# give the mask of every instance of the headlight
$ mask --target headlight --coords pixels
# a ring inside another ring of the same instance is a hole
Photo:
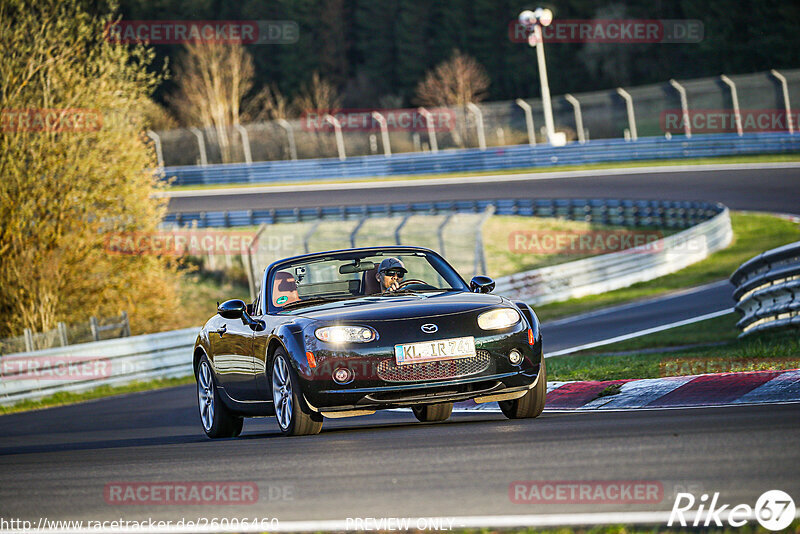
[[[481,329],[488,330],[492,330],[504,328],[511,326],[519,322],[521,318],[519,313],[515,310],[510,308],[502,308],[485,312],[478,316],[478,324]]]
[[[355,326],[332,326],[319,328],[315,330],[315,337],[321,341],[333,343],[362,343],[369,342],[375,339],[376,336],[375,331],[367,327]]]

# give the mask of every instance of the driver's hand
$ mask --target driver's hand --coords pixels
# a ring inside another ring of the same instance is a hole
[[[394,281],[387,289],[387,291],[397,291],[399,288],[399,283],[396,281]]]

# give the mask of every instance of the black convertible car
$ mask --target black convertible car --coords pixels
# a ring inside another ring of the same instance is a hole
[[[443,421],[450,416],[454,402],[472,399],[479,403],[497,401],[503,413],[510,418],[538,417],[545,405],[546,377],[538,318],[528,305],[490,294],[495,284],[489,277],[475,276],[468,285],[440,255],[426,248],[395,246],[322,252],[289,258],[274,263],[266,269],[259,293],[252,305],[239,300],[225,301],[202,329],[195,342],[193,363],[197,384],[200,417],[205,433],[212,438],[239,436],[244,417],[274,415],[285,435],[315,434],[321,430],[323,419],[370,414],[379,409],[410,407],[420,422]],[[394,272],[395,286],[383,291],[375,272],[386,258],[404,268]]]

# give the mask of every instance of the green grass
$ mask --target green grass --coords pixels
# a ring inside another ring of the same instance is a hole
[[[548,358],[548,381],[631,379],[689,375],[717,372],[732,372],[775,369],[800,369],[800,338],[797,331],[790,331],[754,334],[745,338],[737,339],[738,331],[734,327],[738,314],[729,314],[721,317],[684,326],[626,341],[568,355]],[[723,341],[723,345],[689,347],[659,352],[636,352],[645,349],[679,347],[695,344],[717,343]]]
[[[164,388],[187,384],[194,383],[194,376],[136,382],[119,386],[102,386],[83,392],[60,392],[50,396],[35,400],[26,400],[11,406],[0,406],[0,415],[72,404],[109,396]]]
[[[598,295],[593,295],[561,302],[537,306],[536,311],[541,320],[545,320],[582,313],[593,309],[620,304],[643,298],[659,296],[669,292],[696,286],[728,278],[745,261],[765,251],[800,239],[800,226],[793,222],[773,215],[755,213],[733,212],[731,216],[734,239],[732,244],[725,249],[714,253],[704,260],[672,274],[617,290]]]
[[[404,181],[413,180],[460,178],[467,176],[504,175],[526,173],[561,172],[580,170],[595,170],[657,166],[720,164],[786,162],[800,161],[800,154],[792,153],[788,154],[767,154],[736,156],[724,156],[712,158],[691,158],[667,160],[655,160],[599,163],[582,165],[570,165],[524,168],[433,174],[397,175],[353,178],[349,180],[331,179],[272,182],[260,184],[247,183],[216,185],[183,185],[170,187],[168,191],[208,190],[243,187],[261,187],[337,183],[350,183],[400,180]]]

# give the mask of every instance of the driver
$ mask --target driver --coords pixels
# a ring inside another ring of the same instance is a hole
[[[396,291],[405,275],[408,272],[403,263],[400,259],[394,257],[390,257],[382,260],[376,273],[377,280],[380,285],[381,292],[390,291]]]

